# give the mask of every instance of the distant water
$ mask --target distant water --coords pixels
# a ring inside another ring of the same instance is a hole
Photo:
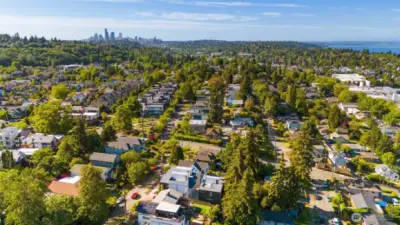
[[[358,51],[363,51],[361,50],[367,49],[371,52],[378,53],[386,53],[390,51],[390,52],[400,54],[400,43],[398,42],[343,42],[337,43],[327,43],[327,47],[331,48],[342,49],[350,49]]]

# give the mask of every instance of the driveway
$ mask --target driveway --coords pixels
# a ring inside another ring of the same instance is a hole
[[[156,194],[154,193],[159,189],[159,185],[157,185],[148,193],[146,193],[146,186],[142,185],[138,185],[133,189],[129,191],[125,197],[126,201],[126,211],[128,211],[134,206],[137,201],[151,201]],[[135,192],[138,193],[139,197],[136,199],[132,199],[131,197]]]

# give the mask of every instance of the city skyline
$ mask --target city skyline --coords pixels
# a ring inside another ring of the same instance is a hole
[[[161,0],[66,0],[58,2],[47,0],[30,1],[24,0],[3,2],[0,11],[0,33],[14,33],[19,32],[21,36],[37,35],[49,38],[54,37],[67,40],[77,40],[86,39],[105,27],[122,33],[126,36],[159,37],[164,40],[189,40],[208,39],[231,40],[283,40],[306,41],[400,41],[400,5],[393,0],[385,0],[380,2],[355,0],[351,2],[339,0],[334,3],[322,2],[315,0],[269,1],[253,0],[241,1]],[[114,33],[115,38],[119,37],[119,33]]]

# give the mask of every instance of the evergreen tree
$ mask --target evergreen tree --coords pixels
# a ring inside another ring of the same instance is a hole
[[[295,106],[296,100],[296,95],[297,93],[296,86],[295,84],[291,84],[288,88],[286,92],[286,101],[289,105],[294,106]]]
[[[336,104],[332,106],[329,113],[328,120],[329,129],[333,131],[334,130],[340,126],[341,120],[341,113],[339,108]]]
[[[117,139],[116,132],[112,125],[110,124],[106,124],[103,129],[101,135],[102,142],[104,143],[116,140]]]
[[[184,158],[184,153],[182,147],[179,145],[174,145],[173,149],[171,150],[171,154],[168,160],[171,163],[177,165],[179,161],[179,160],[183,160]]]
[[[393,144],[391,139],[386,133],[382,133],[381,137],[378,142],[376,146],[375,151],[377,154],[377,155],[381,156],[386,153],[389,153],[393,151]],[[374,138],[375,140],[373,133],[370,137],[371,139]],[[371,132],[372,134],[372,129]]]
[[[277,114],[278,102],[278,101],[276,96],[270,93],[269,92],[265,99],[264,108],[266,113],[273,116]]]
[[[15,163],[12,152],[8,149],[5,149],[1,155],[1,167],[4,169],[12,169],[15,165]]]

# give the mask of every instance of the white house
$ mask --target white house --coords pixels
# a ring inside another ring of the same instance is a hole
[[[177,191],[185,195],[186,196],[190,196],[191,194],[190,180],[192,177],[192,168],[183,167],[179,167],[179,166],[172,169],[171,176],[168,183],[169,188]]]
[[[333,166],[334,165],[336,167],[340,167],[346,165],[347,161],[345,157],[345,154],[341,152],[342,153],[334,152],[336,151],[331,151],[328,156]]]
[[[340,109],[346,113],[346,115],[354,115],[360,112],[357,105],[358,104],[352,103],[347,104],[341,103],[338,105],[339,109]]]
[[[8,127],[1,130],[1,138],[0,136],[1,144],[10,149],[14,148],[17,141],[17,138],[19,134],[20,131],[21,130],[15,127]]]
[[[341,81],[342,82],[357,84],[359,84],[361,82],[365,82],[366,80],[366,78],[358,74],[354,74],[356,73],[352,74],[333,74],[332,77],[337,79]]]
[[[384,177],[388,180],[390,180],[396,182],[397,182],[399,178],[399,174],[388,166],[384,164],[380,165],[375,168],[375,172],[380,175]]]
[[[194,130],[193,131],[200,133],[205,133],[207,121],[205,120],[190,120],[189,123],[190,127]]]

